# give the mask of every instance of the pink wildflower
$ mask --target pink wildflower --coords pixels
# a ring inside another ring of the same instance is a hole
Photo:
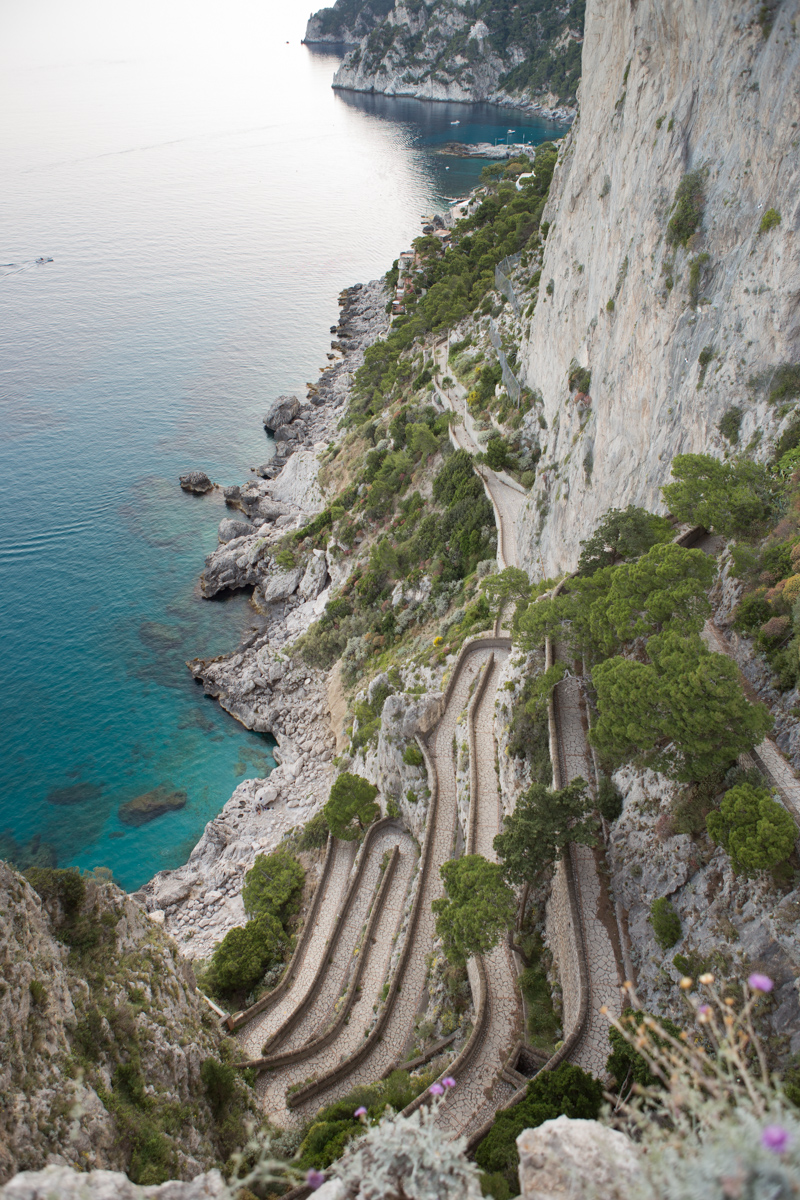
[[[444,1087],[439,1082],[431,1084],[429,1091],[432,1095],[442,1095],[444,1091]]]
[[[764,1148],[778,1154],[784,1153],[788,1147],[790,1139],[788,1131],[783,1127],[779,1125],[769,1125],[764,1128],[761,1137],[761,1143]]]
[[[306,1181],[307,1186],[314,1191],[320,1188],[325,1181],[325,1176],[323,1172],[312,1168],[307,1172]]]
[[[452,1077],[448,1076],[442,1080],[442,1084],[444,1088],[452,1088],[456,1086],[456,1080]]]
[[[770,977],[764,974],[758,973],[752,973],[748,979],[748,984],[752,990],[764,993],[769,993],[773,988],[774,984]]]

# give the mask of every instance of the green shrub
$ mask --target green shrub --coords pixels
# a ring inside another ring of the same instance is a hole
[[[47,992],[45,985],[40,981],[35,979],[30,981],[29,986],[29,991],[33,1002],[35,1006],[40,1007],[46,1002]]]
[[[339,1158],[350,1140],[363,1132],[364,1126],[353,1114],[358,1107],[366,1108],[368,1121],[383,1116],[387,1105],[396,1112],[400,1111],[427,1087],[430,1081],[430,1075],[422,1075],[412,1079],[404,1070],[394,1070],[386,1079],[370,1084],[357,1086],[351,1092],[320,1110],[305,1130],[298,1154],[297,1164],[302,1171],[310,1168],[323,1169]]]
[[[568,382],[569,390],[584,394],[588,394],[591,386],[591,370],[580,366],[574,358],[570,365],[568,377]]]
[[[336,779],[331,789],[330,797],[323,810],[328,826],[335,837],[345,840],[355,840],[361,836],[366,828],[380,813],[379,807],[374,801],[379,789],[363,777],[343,771]]]
[[[778,366],[772,376],[768,398],[769,402],[787,401],[800,398],[800,363],[786,363]]]
[[[705,204],[705,170],[696,170],[685,174],[676,191],[672,214],[668,224],[666,239],[669,246],[681,245],[685,247],[691,237],[700,225]]]
[[[718,426],[719,431],[727,440],[733,444],[738,443],[740,429],[743,417],[742,409],[733,405],[726,412],[720,420]]]
[[[613,297],[607,301],[606,310],[610,313],[614,312],[615,308],[615,301]]]
[[[769,208],[764,213],[761,220],[759,228],[759,235],[766,233],[781,224],[781,215],[775,208]]]
[[[285,929],[288,920],[298,912],[306,873],[300,863],[286,850],[280,849],[268,855],[257,854],[253,867],[246,873],[242,893],[244,908],[249,917],[256,917],[267,914],[275,917]]]
[[[721,844],[729,855],[735,871],[747,875],[775,867],[790,855],[797,837],[797,828],[791,816],[765,789],[742,783],[730,789],[724,797],[719,811],[710,813],[707,820],[708,832],[714,842]]]
[[[204,975],[203,982],[206,989],[219,998],[225,999],[242,994],[246,995],[261,979],[269,967],[283,961],[286,942],[286,935],[279,921],[273,915],[265,914],[241,927],[230,930],[215,949],[209,966]]]
[[[319,812],[309,821],[305,825],[298,841],[298,850],[308,850],[323,847],[327,842],[329,830],[324,812]]]
[[[713,346],[707,345],[701,351],[698,358],[699,367],[699,371],[697,387],[698,391],[703,386],[707,369],[709,365],[716,355]]]
[[[736,609],[733,625],[736,630],[748,634],[754,634],[773,614],[772,610],[764,597],[764,590],[762,589],[744,595]]]
[[[403,756],[403,762],[407,765],[414,767],[421,767],[424,763],[424,757],[418,745],[414,742],[410,742],[405,749]]]
[[[516,1138],[524,1129],[537,1127],[546,1121],[564,1115],[573,1118],[593,1120],[598,1117],[603,1097],[603,1084],[575,1065],[563,1063],[553,1071],[542,1071],[529,1083],[525,1099],[510,1109],[499,1112],[491,1129],[475,1150],[475,1161],[482,1170],[489,1173],[501,1172],[517,1194],[519,1190],[517,1174],[518,1160]]]
[[[485,460],[488,466],[495,471],[504,470],[513,464],[513,457],[508,442],[502,436],[497,435],[490,437],[486,445]]]
[[[611,779],[604,775],[600,779],[598,790],[597,808],[601,815],[609,822],[613,822],[621,815],[623,808],[623,797]]]
[[[285,570],[292,570],[296,566],[296,562],[294,552],[290,549],[284,548],[275,555],[275,560],[278,565]]]
[[[520,474],[520,482],[523,487],[527,489],[532,488],[536,480],[536,473],[532,470],[526,470]]]
[[[666,950],[675,945],[680,939],[682,935],[682,929],[680,917],[668,898],[663,897],[657,899],[652,902],[648,919],[652,926],[655,939],[661,949]]]
[[[218,1120],[222,1115],[237,1091],[237,1079],[234,1067],[215,1058],[207,1058],[202,1062],[200,1071],[201,1079],[214,1117]]]
[[[621,1032],[612,1026],[609,1030],[609,1040],[612,1048],[606,1064],[607,1071],[613,1082],[613,1090],[624,1097],[628,1095],[634,1084],[642,1088],[651,1088],[660,1085],[660,1080],[650,1070],[645,1059],[625,1038]],[[631,1031],[639,1027],[649,1014],[628,1008],[622,1012],[620,1023]],[[660,1024],[672,1037],[679,1038],[681,1032],[678,1026],[666,1018],[659,1017]],[[663,1039],[658,1039],[656,1044],[663,1045]]]

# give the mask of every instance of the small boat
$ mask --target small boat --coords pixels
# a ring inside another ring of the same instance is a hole
[[[460,120],[455,120],[450,122],[451,126],[455,126],[460,124]]]
[[[54,261],[52,257],[39,257],[35,260],[37,264],[44,264],[49,263]]]

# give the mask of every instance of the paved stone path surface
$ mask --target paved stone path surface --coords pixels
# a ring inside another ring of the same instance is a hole
[[[406,1057],[427,978],[426,958],[433,946],[436,926],[430,904],[444,892],[438,868],[454,853],[457,812],[456,779],[453,745],[457,719],[466,707],[478,672],[494,652],[488,685],[475,713],[476,794],[470,801],[478,807],[473,851],[494,858],[492,840],[499,830],[501,809],[495,764],[494,709],[500,669],[510,650],[478,643],[464,653],[459,674],[442,717],[430,735],[429,751],[438,792],[437,816],[425,833],[431,844],[431,868],[423,884],[413,948],[383,1034],[368,1041],[362,1059],[310,1099],[291,1110],[286,1107],[286,1089],[313,1079],[321,1082],[363,1045],[380,1006],[395,950],[401,944],[408,918],[406,899],[416,863],[416,848],[410,836],[392,830],[377,844],[337,945],[328,946],[335,911],[346,896],[345,859],[337,863],[317,918],[320,926],[309,943],[296,983],[280,1003],[255,1019],[240,1035],[250,1053],[257,1056],[266,1037],[276,1032],[298,1004],[307,1004],[300,1023],[269,1051],[299,1051],[329,1026],[347,983],[354,955],[379,884],[379,865],[386,845],[398,845],[400,858],[370,943],[357,949],[366,956],[360,991],[347,1021],[332,1044],[289,1065],[261,1074],[256,1087],[269,1118],[282,1127],[297,1126],[360,1083],[373,1082]],[[513,959],[504,943],[485,957],[488,1015],[484,1036],[440,1111],[439,1122],[445,1135],[472,1134],[516,1093],[515,1083],[501,1072],[520,1030],[521,1010]],[[605,1004],[614,1015],[620,1013],[620,982],[606,896],[592,850],[577,846],[572,857],[584,927],[590,980],[590,1012],[587,1029],[571,1060],[602,1077],[608,1052],[608,1021],[598,1010]],[[557,736],[563,781],[592,777],[577,680],[567,678],[557,689]],[[518,565],[517,522],[527,497],[517,483],[483,467],[484,483],[497,517],[499,565]],[[471,421],[453,428],[455,444],[475,453],[479,448]],[[436,385],[441,401],[457,411],[459,396],[447,395]],[[310,995],[322,955],[334,961],[323,963],[318,991]],[[478,968],[472,962],[470,972],[474,991]]]
[[[380,866],[385,853],[397,845],[405,852],[402,862],[409,865],[409,872],[398,869],[392,882],[392,893],[395,894],[401,889],[404,898],[408,881],[404,876],[410,872],[410,865],[415,857],[415,847],[411,837],[397,829],[388,829],[372,845],[358,890],[346,915],[345,922],[334,944],[326,946],[322,963],[321,986],[305,1008],[301,1022],[289,1034],[288,1037],[270,1045],[268,1054],[283,1053],[301,1047],[329,1025],[334,1015],[334,1006],[344,991],[346,979],[352,965],[354,950],[359,940],[381,880]]]
[[[314,928],[301,960],[296,965],[296,977],[288,991],[269,1008],[258,1014],[237,1034],[248,1057],[255,1058],[261,1054],[261,1048],[267,1038],[271,1037],[297,1008],[305,1003],[309,990],[318,974],[328,940],[347,887],[357,848],[356,843],[335,842],[334,859],[325,890],[316,911]]]
[[[491,653],[489,649],[477,648],[467,658],[444,713],[431,737],[429,749],[436,771],[438,788],[437,821],[427,835],[433,837],[433,863],[421,901],[421,912],[416,934],[414,952],[401,984],[401,991],[395,1002],[381,1042],[375,1044],[368,1055],[343,1079],[293,1112],[293,1120],[306,1120],[322,1106],[345,1094],[358,1084],[375,1081],[386,1071],[403,1060],[414,1031],[414,1022],[427,978],[426,956],[432,951],[435,934],[435,919],[431,909],[432,902],[444,893],[438,867],[452,856],[456,823],[455,766],[452,755],[452,743],[458,717],[468,703],[470,689],[482,664]]]
[[[521,1031],[521,1006],[513,960],[504,938],[483,960],[488,988],[489,1019],[485,1038],[462,1074],[456,1071],[456,1088],[451,1091],[439,1111],[437,1123],[454,1136],[470,1133],[492,1117],[493,1113],[513,1095],[514,1089],[501,1076],[501,1071]],[[495,764],[494,710],[500,675],[510,650],[496,650],[486,687],[474,715],[477,794],[470,799],[477,807],[474,835],[471,821],[466,853],[479,853],[491,861],[497,861],[493,845],[494,837],[500,832],[501,812],[499,785]]]
[[[394,843],[400,848],[400,859],[391,882],[388,894],[369,944],[359,946],[357,954],[365,956],[366,963],[360,981],[361,991],[352,1008],[346,1023],[332,1043],[298,1062],[260,1075],[256,1087],[268,1118],[285,1129],[301,1124],[320,1107],[335,1098],[335,1091],[316,1098],[303,1108],[291,1110],[286,1107],[287,1088],[331,1070],[359,1048],[374,1017],[373,1006],[378,1006],[395,942],[400,930],[405,900],[417,857],[416,845],[410,836],[395,833]],[[359,899],[366,894],[369,902],[353,906],[359,917],[353,917],[353,926],[358,922],[356,933],[360,935],[376,892],[365,882],[359,890]],[[314,1027],[313,1034],[320,1035],[334,1016],[333,1003],[329,1003],[325,1019]],[[375,847],[378,864],[389,843],[387,839]],[[353,966],[355,941],[348,938],[350,950],[346,966]],[[356,1081],[349,1075],[341,1094],[353,1087]],[[369,1081],[378,1077],[368,1068]],[[279,1052],[291,1048],[288,1043]],[[340,963],[343,955],[337,954]]]
[[[570,1061],[599,1077],[604,1077],[609,1050],[608,1033],[609,1019],[599,1011],[602,1006],[607,1006],[610,1015],[619,1016],[621,1009],[620,985],[623,981],[618,970],[615,949],[604,916],[610,909],[605,896],[592,848],[576,844],[572,849],[572,858],[584,928],[590,987],[589,1016],[584,1034]],[[569,676],[556,686],[555,693],[555,707],[562,779],[564,785],[580,776],[589,782],[593,778],[593,769],[586,738],[580,701],[580,685],[578,679]]]

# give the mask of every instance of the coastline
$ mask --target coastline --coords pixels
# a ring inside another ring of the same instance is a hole
[[[290,660],[286,652],[322,612],[329,597],[351,566],[329,552],[312,552],[306,566],[287,569],[276,561],[281,543],[322,509],[319,458],[333,438],[348,401],[353,375],[363,361],[365,349],[384,333],[390,324],[385,310],[388,294],[383,279],[347,288],[340,296],[341,316],[334,331],[329,365],[322,368],[303,405],[296,397],[279,397],[266,415],[271,419],[291,417],[276,429],[277,454],[265,464],[251,468],[252,479],[224,492],[231,516],[220,523],[220,547],[207,557],[200,585],[206,597],[227,589],[253,588],[251,603],[266,619],[266,625],[227,654],[186,663],[197,683],[245,728],[272,734],[278,744],[273,752],[277,765],[267,777],[244,780],[205,829],[184,865],[159,872],[132,895],[145,906],[151,919],[174,937],[186,958],[205,958],[225,933],[246,920],[241,895],[244,876],[258,853],[270,853],[289,830],[309,820],[327,801],[337,744],[341,742],[341,707],[333,675]],[[223,542],[229,531],[238,534]]]

